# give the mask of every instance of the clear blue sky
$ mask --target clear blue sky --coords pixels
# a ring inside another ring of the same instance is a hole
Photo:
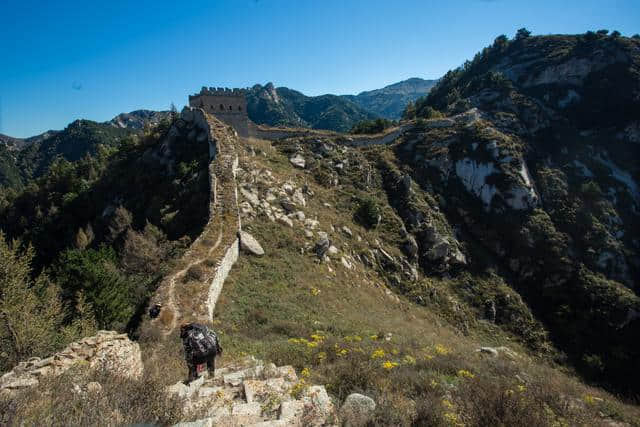
[[[172,101],[180,108],[187,100],[187,96],[203,86],[244,87],[272,81],[278,86],[287,86],[311,95],[327,93],[347,94],[377,88],[409,77],[436,78],[468,59],[502,33],[511,37],[518,28],[525,26],[535,34],[576,33],[605,28],[629,35],[640,32],[640,0],[460,0],[440,1],[418,0],[294,0],[84,1],[0,0],[0,133],[18,137],[30,136],[49,129],[60,129],[79,117],[105,122],[118,113],[139,109],[167,109]]]

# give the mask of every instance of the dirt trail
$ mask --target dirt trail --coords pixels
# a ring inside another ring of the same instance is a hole
[[[213,251],[219,246],[222,240],[222,231],[218,231],[217,239],[213,246],[210,247],[205,256],[201,259],[197,259],[191,262],[185,267],[183,269],[176,272],[170,277],[168,281],[167,298],[164,309],[169,310],[173,313],[173,316],[170,323],[163,332],[164,336],[170,335],[175,328],[178,322],[178,318],[181,317],[181,313],[175,301],[175,288],[177,280],[182,278],[191,267],[204,261],[205,258],[210,256]],[[196,240],[193,245],[193,248],[201,244],[201,240],[205,233],[202,233]]]

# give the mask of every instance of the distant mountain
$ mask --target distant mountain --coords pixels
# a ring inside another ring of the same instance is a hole
[[[366,110],[354,102],[344,97],[333,95],[325,95],[310,97],[292,89],[284,87],[276,88],[271,82],[263,86],[258,84],[249,89],[247,96],[247,107],[249,118],[255,123],[276,126],[307,127],[317,129],[325,129],[344,132],[348,131],[359,121],[376,118],[376,115]]]
[[[364,109],[380,117],[396,120],[400,118],[405,108],[408,104],[427,94],[430,90],[437,82],[437,80],[427,80],[419,78],[412,78],[393,84],[380,89],[362,92],[357,95],[344,95],[343,97],[355,103]]]
[[[59,156],[69,161],[76,161],[88,154],[96,154],[99,145],[111,146],[116,145],[125,137],[132,134],[134,130],[115,127],[110,122],[101,123],[85,120],[77,120],[69,124],[63,131],[49,131],[37,136],[23,139],[4,136],[0,136],[0,186],[19,188],[30,179],[39,177],[48,169],[54,159]]]
[[[136,110],[129,113],[121,113],[106,123],[110,124],[115,127],[130,129],[142,129],[146,125],[154,126],[164,119],[169,118],[170,111],[137,110]]]

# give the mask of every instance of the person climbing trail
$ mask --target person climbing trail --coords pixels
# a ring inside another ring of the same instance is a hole
[[[197,323],[187,323],[180,326],[180,337],[182,340],[187,364],[189,370],[187,382],[188,383],[194,380],[199,376],[198,367],[206,362],[209,375],[213,378],[215,370],[215,357],[223,353],[217,334],[205,325]]]

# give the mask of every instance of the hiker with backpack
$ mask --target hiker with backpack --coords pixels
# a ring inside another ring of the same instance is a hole
[[[215,357],[223,352],[216,333],[204,325],[196,323],[181,324],[180,337],[182,340],[185,353],[185,357],[189,370],[188,383],[198,378],[198,366],[206,362],[210,377],[213,377],[215,369]]]

